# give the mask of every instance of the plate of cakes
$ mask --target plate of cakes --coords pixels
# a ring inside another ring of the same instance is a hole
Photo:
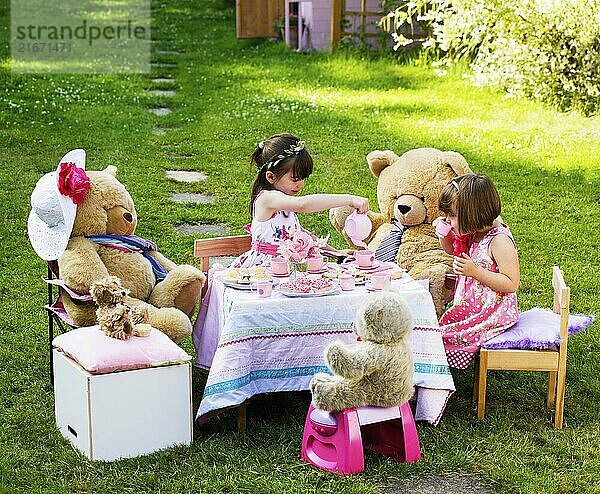
[[[338,282],[341,274],[345,273],[349,273],[354,277],[356,285],[362,285],[366,282],[370,275],[354,266],[347,267],[349,268],[334,267],[323,273],[322,277],[328,279]]]
[[[290,297],[317,297],[327,295],[338,292],[338,286],[326,278],[311,278],[305,277],[285,282],[279,285],[278,290],[284,295]]]
[[[226,270],[223,276],[223,282],[225,286],[242,290],[251,290],[254,288],[257,281],[272,281],[272,276],[267,271],[265,267],[258,266],[253,268],[230,268]]]

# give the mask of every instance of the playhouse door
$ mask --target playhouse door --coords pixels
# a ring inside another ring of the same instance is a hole
[[[236,33],[238,38],[247,38],[274,37],[278,35],[273,29],[273,23],[283,16],[285,11],[284,0],[236,0]]]

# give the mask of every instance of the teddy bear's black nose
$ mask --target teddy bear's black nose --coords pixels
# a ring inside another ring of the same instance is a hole
[[[411,208],[410,206],[402,205],[398,205],[398,208],[401,214],[403,214],[403,215],[407,213],[411,210]]]
[[[123,218],[126,219],[124,220],[130,223],[133,221],[133,217],[131,213],[127,212],[123,214]]]

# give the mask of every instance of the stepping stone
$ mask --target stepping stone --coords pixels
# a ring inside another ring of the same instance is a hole
[[[179,182],[185,182],[190,183],[204,181],[207,179],[207,175],[202,172],[188,171],[184,171],[166,170],[166,178]]]
[[[492,488],[484,482],[481,478],[475,475],[465,475],[455,474],[457,475],[437,476],[430,476],[412,481],[408,480],[404,480],[394,484],[383,485],[380,494],[401,494],[413,492],[425,492],[429,494],[461,494],[465,493],[474,494],[489,494]]]
[[[168,129],[162,128],[155,128],[152,130],[152,134],[158,136],[162,136],[166,134],[167,130]]]
[[[176,92],[177,91],[171,90],[150,90],[149,93],[154,96],[158,96],[171,97],[175,96]]]
[[[214,203],[214,197],[209,195],[202,194],[196,193],[178,193],[171,195],[170,200],[177,203],[211,204]]]
[[[156,53],[160,55],[179,55],[181,52],[173,50],[157,50]]]
[[[157,116],[165,116],[171,113],[173,111],[169,108],[165,107],[159,107],[157,108],[150,108],[149,111]]]
[[[151,67],[154,68],[168,67],[173,68],[171,67],[176,67],[176,63],[168,62],[151,62]]]
[[[192,155],[175,155],[171,154],[166,156],[171,159],[191,159],[195,157]],[[170,147],[172,147],[171,145]]]
[[[201,223],[191,224],[185,223],[176,227],[176,230],[180,233],[184,235],[197,235],[204,234],[202,235],[221,236],[226,236],[228,232],[228,228],[224,225],[218,224],[205,224]]]
[[[157,84],[171,84],[175,83],[175,79],[173,78],[155,78],[151,80],[152,83]]]

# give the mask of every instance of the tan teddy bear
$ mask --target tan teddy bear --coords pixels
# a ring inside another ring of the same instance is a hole
[[[117,339],[127,339],[133,336],[148,336],[153,328],[147,323],[148,315],[147,307],[141,305],[132,309],[124,302],[130,292],[122,286],[118,277],[110,276],[92,284],[90,292],[97,306],[96,315],[101,330],[107,335]]]
[[[37,183],[31,198],[32,209],[28,221],[29,238],[36,252],[44,261],[58,260],[60,276],[68,288],[78,293],[87,294],[93,284],[111,275],[119,278],[123,287],[130,291],[125,303],[132,308],[142,306],[148,315],[148,322],[177,342],[192,332],[191,317],[199,300],[205,277],[201,271],[190,265],[178,265],[163,255],[154,243],[133,235],[139,219],[132,199],[124,185],[116,179],[117,168],[111,165],[102,171],[85,171],[85,150],[79,149],[69,152],[62,158],[56,171],[44,175]],[[63,291],[65,310],[77,326],[89,326],[96,324],[96,306],[93,301],[82,303],[72,299]]]
[[[362,406],[376,406],[387,407],[401,405],[413,395],[413,361],[408,342],[410,333],[413,327],[412,316],[409,307],[400,295],[390,291],[377,295],[358,311],[354,326],[355,333],[360,337],[360,341],[350,347],[336,341],[325,349],[325,359],[328,366],[334,374],[317,373],[310,382],[310,388],[314,405],[318,408],[329,411],[335,411]]]
[[[393,228],[392,220],[396,220],[403,230],[400,244],[396,257],[397,264],[408,271],[409,275],[416,279],[429,279],[429,287],[438,316],[443,312],[444,303],[451,291],[445,287],[445,276],[452,271],[452,257],[442,250],[432,222],[443,214],[439,209],[438,200],[442,190],[449,180],[463,174],[472,172],[463,156],[455,152],[449,151],[444,152],[431,148],[421,148],[408,151],[401,156],[396,155],[393,151],[373,151],[366,157],[371,172],[377,179],[377,197],[381,213],[369,211],[368,215],[373,225],[371,233],[366,240],[369,250],[376,251],[381,242],[389,235]],[[333,225],[346,239],[351,246],[356,247],[344,232],[345,221],[352,209],[345,207],[330,210],[330,219]]]

